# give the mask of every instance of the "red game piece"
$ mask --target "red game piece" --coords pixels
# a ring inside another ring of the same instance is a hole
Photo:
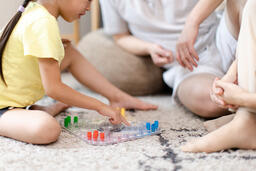
[[[96,129],[93,133],[93,139],[96,141],[98,138],[98,131]]]
[[[87,132],[87,136],[88,140],[91,140],[92,138],[92,132]]]
[[[101,141],[104,141],[105,136],[104,133],[100,133],[100,137]]]

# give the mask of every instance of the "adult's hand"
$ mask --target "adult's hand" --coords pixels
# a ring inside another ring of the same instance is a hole
[[[221,88],[222,90],[223,88],[223,93],[221,94],[219,98],[226,103],[233,106],[240,106],[241,104],[241,100],[240,100],[243,95],[248,93],[248,92],[237,85],[233,83],[225,82],[221,80],[217,81],[216,82],[216,86]]]
[[[223,96],[225,92],[225,91],[224,87],[223,87],[219,85],[220,83],[221,82],[229,84],[231,84],[236,85],[232,82],[228,82],[227,80],[223,79],[216,78],[214,81],[210,94],[211,100],[216,103],[219,107],[226,109],[230,108],[233,109],[237,109],[238,107],[238,105],[230,103],[223,98]]]
[[[161,46],[156,44],[152,44],[149,48],[149,50],[148,50],[151,57],[153,61],[156,66],[161,67],[167,64],[169,64],[173,62],[173,56],[171,51],[165,49]]]
[[[193,71],[193,67],[197,67],[198,66],[197,62],[199,61],[199,58],[197,53],[194,47],[195,42],[198,35],[198,31],[199,27],[197,25],[193,24],[188,21],[186,23],[181,35],[180,36],[176,46],[176,59],[179,63],[179,64],[185,68],[190,69],[188,70]]]

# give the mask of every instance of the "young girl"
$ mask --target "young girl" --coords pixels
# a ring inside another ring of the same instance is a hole
[[[122,122],[129,126],[129,124],[114,107],[121,107],[145,110],[156,109],[157,106],[145,103],[128,95],[115,87],[102,77],[88,61],[65,39],[62,44],[56,19],[61,15],[66,21],[71,22],[79,18],[87,12],[90,8],[91,0],[39,0],[38,3],[31,0],[25,0],[23,4],[16,14],[3,31],[0,41],[0,116],[0,135],[8,137],[25,142],[36,144],[47,144],[56,141],[60,134],[61,128],[53,116],[70,106],[75,106],[88,109],[95,110],[102,115],[110,117],[110,123],[117,124]],[[111,102],[109,106],[93,98],[84,95],[74,90],[61,82],[60,72],[64,69],[68,69],[82,84],[103,95]],[[60,102],[48,107],[32,106],[32,110],[25,110],[26,107],[32,105],[44,96],[45,94]]]

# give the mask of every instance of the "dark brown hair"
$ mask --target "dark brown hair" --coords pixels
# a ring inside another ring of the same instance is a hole
[[[4,78],[3,71],[2,61],[3,59],[3,55],[5,48],[10,36],[11,35],[13,30],[21,17],[22,13],[22,12],[20,9],[15,15],[9,22],[3,31],[3,32],[0,39],[0,74],[1,78],[6,86],[7,86],[7,85]],[[22,5],[23,8],[26,8],[30,1],[33,1],[31,0],[25,0]]]

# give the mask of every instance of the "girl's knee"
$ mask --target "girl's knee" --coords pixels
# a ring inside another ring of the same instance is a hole
[[[61,128],[57,121],[51,116],[47,114],[45,116],[38,118],[38,120],[34,122],[31,131],[32,129],[31,133],[34,138],[34,142],[31,143],[40,144],[48,144],[57,141],[58,138],[61,132]]]

